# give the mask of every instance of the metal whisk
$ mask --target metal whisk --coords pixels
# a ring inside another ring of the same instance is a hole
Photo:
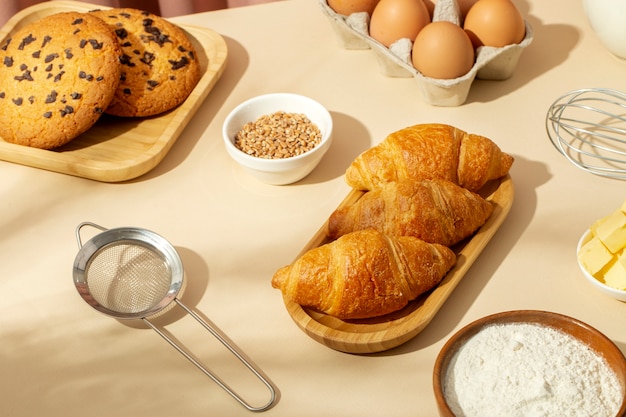
[[[546,128],[551,141],[558,151],[577,167],[588,172],[601,176],[619,179],[626,179],[626,94],[612,89],[598,88],[591,88],[572,91],[558,98],[549,108],[546,119]]]

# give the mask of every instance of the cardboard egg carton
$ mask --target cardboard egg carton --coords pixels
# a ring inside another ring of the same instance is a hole
[[[388,48],[369,36],[369,23],[370,17],[366,12],[356,13],[346,17],[337,13],[328,6],[327,0],[319,0],[322,10],[329,19],[338,39],[340,45],[346,49],[371,49],[376,55],[380,70],[383,75],[391,77],[413,77],[418,85],[418,89],[427,103],[436,106],[445,106],[450,107],[462,105],[466,101],[471,85],[476,78],[487,80],[506,80],[512,76],[523,50],[532,42],[533,36],[532,27],[525,21],[526,34],[522,42],[499,48],[486,46],[480,47],[476,50],[476,62],[470,71],[463,76],[453,79],[437,79],[424,76],[415,69],[411,60],[412,39],[401,39]],[[461,15],[457,0],[437,0],[433,14],[433,21],[448,21],[460,25]]]

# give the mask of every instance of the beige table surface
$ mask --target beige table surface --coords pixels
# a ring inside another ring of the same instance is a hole
[[[535,31],[535,41],[523,54],[513,78],[503,82],[476,81],[464,106],[440,109],[423,103],[412,80],[381,77],[371,52],[340,49],[328,22],[314,0],[290,0],[271,4],[179,17],[175,21],[211,27],[227,40],[230,61],[224,75],[163,162],[147,175],[125,183],[107,184],[4,162],[0,163],[0,411],[2,416],[233,416],[250,414],[149,329],[112,319],[93,310],[78,296],[72,281],[72,266],[78,249],[73,232],[78,223],[89,220],[107,227],[133,226],[149,228],[166,237],[179,250],[187,273],[187,289],[181,298],[212,321],[263,370],[280,391],[276,406],[265,414],[275,416],[436,416],[430,375],[440,347],[457,329],[482,316],[511,309],[545,309],[572,316],[600,329],[626,351],[626,305],[598,293],[584,281],[575,261],[576,242],[589,223],[618,207],[626,197],[625,183],[593,176],[574,167],[556,152],[545,134],[544,117],[548,105],[563,92],[584,87],[609,87],[626,90],[626,64],[610,56],[591,32],[578,0],[515,0]],[[372,355],[352,355],[334,351],[310,339],[294,324],[284,308],[280,294],[268,283],[275,269],[290,262],[348,192],[341,174],[356,154],[381,141],[385,135],[406,125],[442,121],[491,138],[517,158],[511,172],[517,192],[509,217],[431,324],[413,340],[394,350]],[[291,186],[268,186],[251,179],[230,161],[221,142],[220,129],[225,116],[237,104],[255,95],[273,92],[300,93],[321,101],[333,113],[336,140],[318,168],[307,178]],[[190,318],[179,315],[167,328],[235,388],[259,405],[267,398],[265,389],[250,381],[247,373]]]

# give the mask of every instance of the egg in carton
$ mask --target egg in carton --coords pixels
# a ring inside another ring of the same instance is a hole
[[[487,80],[506,80],[512,76],[523,50],[533,41],[533,29],[525,19],[525,37],[520,43],[500,47],[482,46],[476,49],[476,58],[475,63],[469,72],[462,76],[454,79],[438,79],[424,76],[415,69],[411,60],[412,39],[400,39],[388,48],[369,36],[369,25],[370,17],[367,12],[354,13],[348,16],[339,15],[329,6],[327,0],[319,0],[322,10],[329,19],[340,45],[346,49],[371,49],[376,55],[380,71],[383,75],[391,77],[413,77],[417,83],[420,92],[427,103],[436,106],[445,106],[450,107],[462,105],[467,99],[471,85],[476,78]],[[457,0],[438,0],[435,5],[432,21],[448,21],[460,26],[461,14]]]

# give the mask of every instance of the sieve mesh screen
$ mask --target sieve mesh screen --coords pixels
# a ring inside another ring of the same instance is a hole
[[[139,313],[151,310],[166,297],[171,283],[171,272],[170,267],[161,253],[150,248],[136,243],[116,242],[100,249],[91,259],[85,270],[85,279],[90,292],[94,299],[103,306],[111,310],[121,313]]]

